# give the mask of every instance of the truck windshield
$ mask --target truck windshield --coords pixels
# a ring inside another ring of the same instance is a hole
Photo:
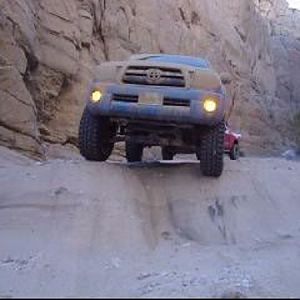
[[[206,69],[210,68],[209,62],[207,60],[200,58],[186,56],[168,55],[163,55],[159,56],[150,56],[143,59],[145,60],[161,62],[179,64],[186,65],[198,68]]]

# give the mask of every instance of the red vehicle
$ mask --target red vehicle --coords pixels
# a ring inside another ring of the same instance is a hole
[[[234,132],[226,125],[226,128],[224,142],[225,153],[229,154],[230,159],[232,160],[236,160],[239,158],[240,154],[240,150],[239,141],[241,137],[241,134],[238,134]]]

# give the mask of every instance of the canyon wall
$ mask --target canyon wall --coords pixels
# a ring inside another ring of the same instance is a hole
[[[234,79],[227,92],[235,104],[231,119],[232,126],[243,133],[243,148],[250,153],[261,153],[280,150],[293,144],[292,133],[289,125],[294,113],[299,107],[300,88],[297,84],[299,80],[299,12],[288,9],[285,1],[239,0],[228,1],[214,0],[151,0],[145,1],[123,0],[73,0],[0,0],[0,144],[31,154],[43,156],[46,143],[69,144],[76,144],[79,119],[85,103],[85,88],[93,73],[94,66],[104,61],[126,59],[129,55],[139,53],[167,53],[203,56],[209,59],[217,71],[230,73]]]

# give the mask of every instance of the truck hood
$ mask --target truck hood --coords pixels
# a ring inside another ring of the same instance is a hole
[[[210,69],[203,69],[185,65],[179,64],[158,62],[138,59],[131,59],[126,61],[115,61],[107,62],[103,63],[95,68],[95,73],[94,80],[98,81],[121,84],[123,83],[123,78],[126,71],[129,67],[142,67],[152,69],[157,69],[162,68],[178,70],[183,74],[185,81],[185,87],[211,91],[220,91],[222,87],[221,81],[219,76],[214,70]]]

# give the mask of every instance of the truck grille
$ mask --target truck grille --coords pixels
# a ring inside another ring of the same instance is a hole
[[[172,106],[189,107],[190,105],[190,101],[189,99],[177,98],[164,97],[163,101],[163,105],[166,106]],[[118,94],[113,94],[112,99],[112,101],[122,102],[131,103],[138,103],[138,95]]]
[[[124,102],[133,103],[137,103],[138,101],[138,96],[136,95],[117,94],[113,94],[112,101]]]
[[[189,107],[190,105],[190,101],[189,99],[185,99],[171,98],[165,97],[163,101],[163,105],[168,106],[174,106]]]
[[[123,82],[127,84],[149,85],[164,86],[181,87],[185,87],[185,79],[183,74],[180,69],[161,67],[137,66],[129,66],[126,70],[123,78]]]

